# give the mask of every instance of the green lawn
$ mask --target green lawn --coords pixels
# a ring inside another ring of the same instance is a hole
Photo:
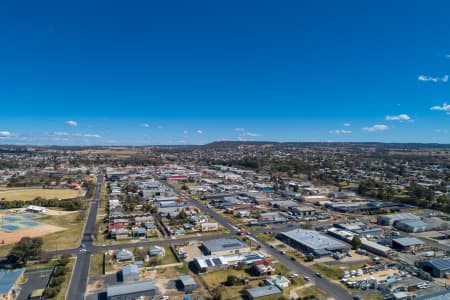
[[[162,258],[161,263],[161,265],[171,264],[176,263],[178,262],[169,245],[165,245],[164,247],[166,255]]]
[[[95,252],[91,257],[89,273],[90,276],[104,275],[104,253],[102,252]]]

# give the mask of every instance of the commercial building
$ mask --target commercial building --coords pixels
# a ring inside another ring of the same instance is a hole
[[[144,296],[151,297],[156,295],[156,290],[153,281],[144,281],[129,283],[125,283],[117,285],[112,285],[107,287],[107,300],[126,300],[135,299],[139,297]]]
[[[420,220],[413,220],[407,219],[409,220],[405,220],[397,221],[394,226],[394,227],[402,231],[414,233],[417,232],[423,232],[428,230],[429,225],[426,223]]]
[[[400,252],[415,252],[421,250],[421,249],[425,243],[421,240],[417,238],[413,237],[400,237],[402,238],[397,238],[392,240],[392,248]]]
[[[423,295],[416,298],[414,299],[417,300],[446,300],[450,299],[450,289],[448,289],[446,290],[434,293]]]
[[[398,221],[409,220],[420,220],[420,217],[414,214],[410,213],[397,213],[399,214],[395,214],[379,215],[377,218],[377,223],[381,225],[390,226],[394,225],[394,223]]]
[[[324,235],[312,230],[295,229],[287,232],[278,233],[277,238],[282,241],[288,245],[304,252],[308,254],[312,254],[317,257],[327,256],[334,252],[346,252],[350,249],[349,245],[330,237]]]
[[[231,238],[229,239],[223,239],[211,240],[203,242],[203,247],[205,254],[210,255],[230,255],[250,252],[250,247],[240,240]]]
[[[235,267],[239,264],[249,265],[255,262],[260,261],[264,259],[263,255],[257,252],[251,252],[253,253],[248,253],[232,255],[227,256],[211,255],[207,256],[195,257],[193,261],[198,271],[202,272],[206,272]]]
[[[438,259],[433,259],[428,261],[420,262],[419,265],[420,268],[429,273],[434,277],[443,278],[441,277],[449,276],[450,274],[450,258],[440,258]]]

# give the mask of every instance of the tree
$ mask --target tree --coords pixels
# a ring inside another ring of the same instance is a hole
[[[226,280],[225,285],[230,286],[236,285],[238,280],[238,278],[236,276],[232,275],[228,275]]]
[[[42,253],[42,248],[43,242],[42,238],[38,237],[37,238],[23,237],[11,250],[8,255],[8,259],[12,262],[25,264],[30,259],[35,258],[39,258]]]
[[[70,254],[63,254],[59,260],[59,264],[62,266],[66,266],[69,263],[71,256]]]
[[[355,237],[354,235],[351,241],[352,249],[356,250],[360,248],[362,244],[360,239],[359,236],[355,235]]]

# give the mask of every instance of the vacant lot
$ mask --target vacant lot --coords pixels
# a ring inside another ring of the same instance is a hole
[[[0,191],[0,200],[10,201],[15,200],[32,200],[38,197],[49,199],[55,199],[53,198],[62,199],[72,198],[76,197],[81,196],[85,193],[81,190],[63,189],[46,189],[34,188],[30,189],[16,188],[2,188]]]

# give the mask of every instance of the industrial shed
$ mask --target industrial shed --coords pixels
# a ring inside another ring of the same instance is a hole
[[[425,271],[429,273],[434,277],[442,278],[443,277],[450,275],[450,258],[441,258],[437,259],[433,259],[428,261],[422,262],[419,263],[419,267],[423,269]]]
[[[423,246],[425,243],[421,240],[417,238],[413,237],[400,237],[402,238],[397,238],[392,240],[392,248],[397,251],[402,252],[410,251],[413,252],[419,251]]]
[[[210,255],[230,255],[250,252],[250,248],[246,244],[240,240],[231,238],[233,239],[221,239],[211,240],[203,242],[203,249],[205,250],[205,254]]]
[[[279,233],[277,237],[282,241],[290,246],[302,251],[308,254],[311,253],[316,257],[320,257],[329,255],[335,252],[346,252],[350,249],[349,245],[342,242],[333,238],[324,235],[312,230],[308,230],[296,229],[291,231]]]
[[[180,276],[179,277],[179,282],[180,288],[186,292],[187,293],[191,293],[197,288],[197,284],[193,277],[190,275],[182,275]]]
[[[134,299],[143,296],[147,296],[151,297],[156,295],[156,289],[154,285],[153,281],[149,280],[150,281],[143,281],[139,282],[127,283],[117,285],[107,286],[107,300],[125,300]]]

